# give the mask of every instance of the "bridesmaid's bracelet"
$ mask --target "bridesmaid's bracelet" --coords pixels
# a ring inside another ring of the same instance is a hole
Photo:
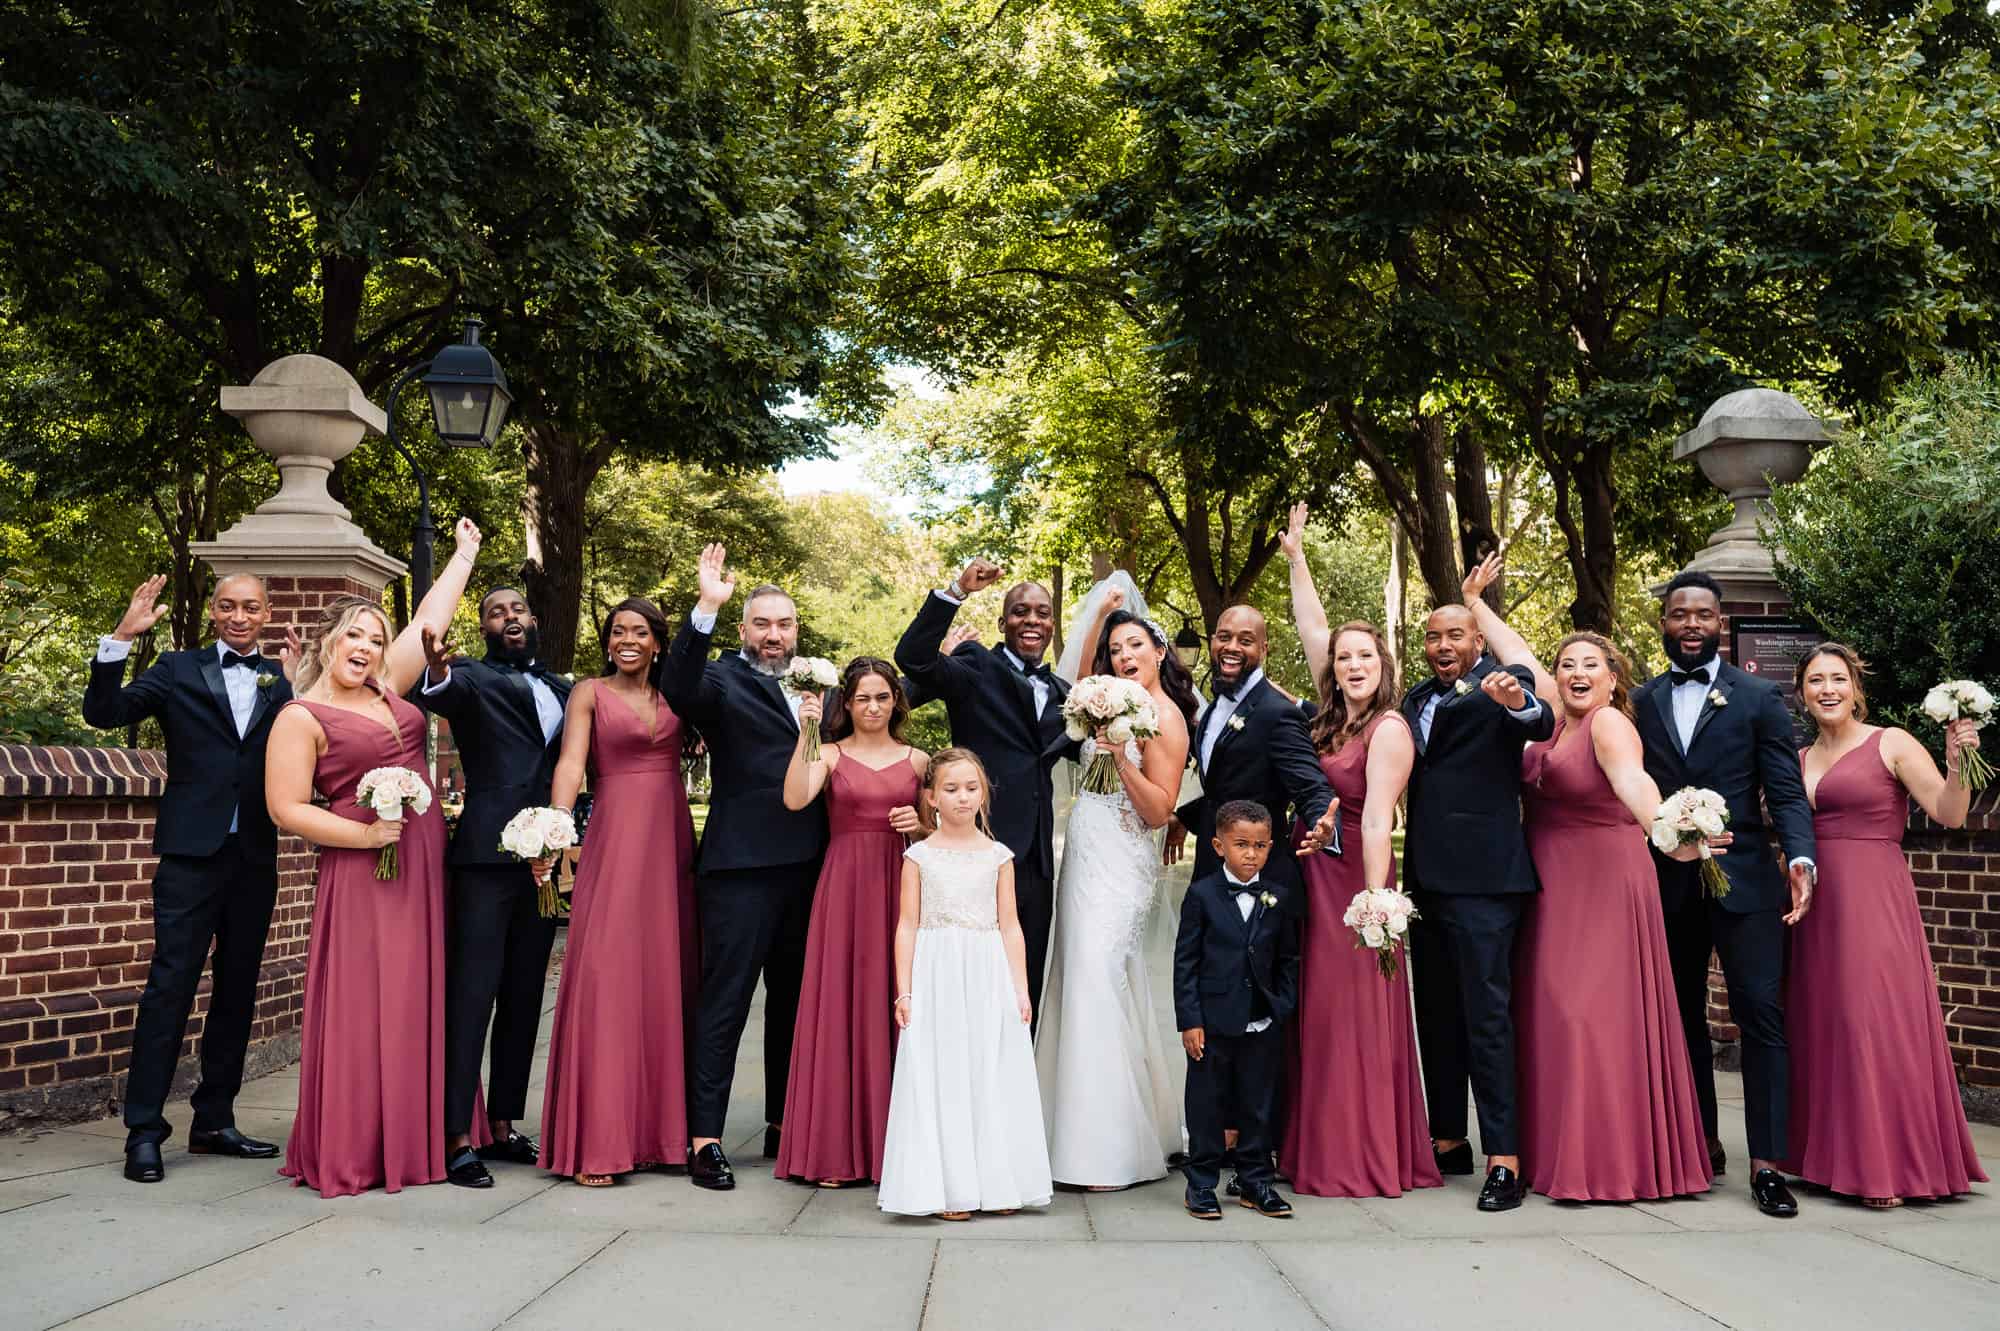
[[[899,1005],[906,1000],[913,1001],[913,994],[909,993],[905,993],[897,996],[892,1006]]]

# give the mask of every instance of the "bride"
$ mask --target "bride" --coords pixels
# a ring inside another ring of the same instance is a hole
[[[1158,834],[1176,807],[1189,746],[1189,725],[1198,705],[1193,683],[1158,626],[1144,617],[1144,605],[1129,577],[1121,571],[1092,588],[1058,669],[1073,682],[1082,670],[1132,679],[1152,694],[1160,717],[1160,736],[1113,749],[1123,790],[1108,796],[1079,791],[1066,828],[1036,1056],[1053,1176],[1057,1181],[1103,1191],[1165,1176],[1168,1156],[1182,1150],[1181,1105],[1162,1027],[1153,1004],[1145,944],[1161,860]],[[1085,740],[1086,765],[1101,742]]]

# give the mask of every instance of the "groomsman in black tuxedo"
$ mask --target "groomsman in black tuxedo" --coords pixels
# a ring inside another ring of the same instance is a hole
[[[1411,927],[1411,961],[1430,1122],[1441,1172],[1470,1175],[1474,1161],[1466,1133],[1467,1085],[1470,1080],[1489,1168],[1477,1205],[1484,1212],[1519,1207],[1525,1192],[1519,1175],[1515,1035],[1510,1005],[1513,943],[1524,912],[1539,886],[1523,833],[1520,797],[1521,757],[1525,746],[1553,734],[1554,714],[1534,696],[1532,673],[1525,667],[1502,668],[1489,656],[1470,610],[1456,604],[1434,610],[1425,627],[1425,653],[1434,675],[1407,694],[1402,709],[1416,739],[1417,757],[1410,776],[1404,872],[1420,914]]]
[[[1024,935],[1031,1009],[1038,1020],[1053,908],[1053,768],[1060,757],[1076,757],[1079,745],[1066,737],[1061,712],[1069,683],[1054,675],[1043,659],[1054,635],[1055,607],[1048,590],[1033,582],[1019,582],[1005,592],[999,625],[1003,643],[990,648],[968,641],[946,656],[939,649],[962,601],[996,582],[1003,570],[986,559],[973,559],[949,587],[929,595],[897,645],[895,660],[920,695],[945,700],[953,743],[973,750],[985,765],[992,787],[991,818],[995,837],[1014,853],[1017,908]]]
[[[1788,1219],[1798,1210],[1776,1164],[1787,1152],[1789,1061],[1782,1003],[1786,927],[1800,920],[1810,906],[1815,881],[1813,817],[1804,788],[1791,717],[1778,686],[1725,663],[1718,654],[1725,625],[1720,585],[1709,575],[1689,571],[1674,578],[1666,588],[1661,623],[1664,648],[1673,668],[1634,691],[1633,704],[1647,770],[1665,796],[1690,786],[1714,790],[1726,800],[1730,812],[1728,853],[1720,858],[1731,888],[1719,901],[1706,896],[1696,863],[1678,863],[1655,853],[1671,966],[1713,1165],[1719,1174],[1726,1163],[1717,1135],[1718,1116],[1706,1009],[1710,951],[1720,957],[1732,1016],[1741,1033],[1746,1125],[1755,1201],[1767,1215]],[[1786,859],[1782,872],[1773,847],[1773,831]]]
[[[486,594],[479,611],[488,653],[483,660],[449,659],[445,645],[426,628],[423,641],[430,666],[415,701],[449,723],[466,778],[465,801],[450,848],[451,884],[448,910],[445,1045],[445,1120],[448,1181],[460,1186],[486,1188],[493,1183],[484,1159],[535,1165],[539,1145],[514,1127],[525,1111],[548,965],[557,921],[541,917],[533,871],[500,847],[501,829],[522,808],[547,805],[571,683],[538,662],[538,624],[522,592],[502,586]],[[491,1074],[484,1101],[493,1143],[475,1152],[469,1130],[491,1021]]]
[[[734,1187],[733,1171],[721,1144],[736,1058],[761,973],[766,990],[765,1021],[766,1156],[777,1155],[812,900],[828,830],[822,801],[795,812],[782,804],[783,777],[798,737],[798,698],[779,684],[794,655],[800,630],[796,606],[784,591],[768,584],[750,589],[739,628],[740,649],[709,661],[710,644],[720,610],[733,597],[736,578],[725,570],[725,547],[711,543],[700,556],[698,601],[672,645],[661,682],[667,701],[680,717],[698,728],[708,748],[712,793],[698,857],[696,889],[701,929],[702,975],[695,1016],[689,1095],[689,1177],[696,1186],[720,1191]]]
[[[1199,879],[1219,872],[1223,861],[1214,847],[1217,811],[1228,802],[1245,799],[1262,805],[1275,819],[1281,840],[1295,818],[1312,825],[1307,851],[1316,851],[1336,836],[1336,805],[1312,744],[1306,712],[1269,683],[1262,669],[1268,646],[1266,618],[1252,606],[1240,605],[1227,608],[1219,619],[1210,641],[1212,700],[1197,719],[1190,744],[1204,793],[1179,808],[1166,834],[1164,857],[1168,864],[1178,861],[1190,832],[1196,841],[1193,875]],[[1295,856],[1280,853],[1264,869],[1265,875],[1296,889],[1303,884]],[[1337,842],[1327,848],[1339,854]]]
[[[276,892],[276,831],[265,808],[264,763],[271,718],[291,696],[288,678],[298,645],[291,637],[281,662],[262,656],[257,640],[271,613],[264,584],[254,575],[235,574],[217,582],[208,608],[218,641],[205,649],[165,652],[129,686],[122,681],[132,642],[166,615],[164,575],[139,585],[114,632],[101,639],[81,709],[88,724],[110,730],[157,718],[164,732],[169,776],[159,804],[153,848],[160,857],[153,881],[155,947],[135,1023],[124,1110],[127,1179],[151,1184],[164,1178],[161,1147],[173,1131],[163,1114],[188,1016],[213,942],[212,989],[200,1050],[201,1080],[193,1095],[188,1151],[264,1160],[276,1156],[277,1146],[245,1136],[234,1126],[233,1103],[240,1088],[261,963]]]

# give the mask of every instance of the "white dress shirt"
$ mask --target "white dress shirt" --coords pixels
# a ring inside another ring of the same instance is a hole
[[[1003,645],[1001,650],[1009,663],[1028,677],[1028,681],[1035,700],[1035,711],[1038,718],[1045,712],[1051,693],[1051,687],[1046,676],[1029,673],[1029,667],[1012,649]],[[936,589],[932,594],[954,606],[960,606],[964,602],[946,589]]]
[[[1259,881],[1254,879],[1248,884],[1240,882],[1226,866],[1223,873],[1229,884],[1236,888],[1235,897],[1242,919],[1247,923],[1258,898],[1257,886]],[[1267,1017],[1249,1023],[1245,1029],[1245,1034],[1259,1033],[1271,1026],[1272,1018]]]
[[[530,686],[545,744],[551,742],[564,721],[564,708],[549,685],[537,676],[521,671]],[[420,693],[424,696],[432,696],[444,690],[451,682],[451,667],[447,664],[444,678],[434,684],[428,682],[428,671],[423,677]]]
[[[1241,702],[1263,679],[1264,673],[1260,665],[1244,678],[1234,697],[1218,691],[1209,704],[1207,711],[1197,722],[1201,740],[1199,752],[1200,770],[1205,773],[1215,745]]]
[[[1719,675],[1721,660],[1718,654],[1688,673],[1700,676],[1695,680],[1676,684],[1669,680],[1671,711],[1683,754],[1687,751],[1705,705]],[[1803,864],[1816,872],[1816,865],[1810,857],[1798,856],[1787,861],[1787,869]]]
[[[262,668],[251,670],[234,667],[221,670],[225,692],[228,698],[237,735],[241,739],[246,732],[255,707],[257,695],[257,677],[265,672]],[[100,638],[97,660],[106,663],[119,663],[129,658],[132,644],[108,635]],[[224,642],[217,641],[208,650],[218,663],[222,660],[222,651],[231,650]],[[237,829],[237,812],[233,809],[229,831],[233,834]]]
[[[1419,736],[1423,744],[1428,745],[1433,719],[1438,708],[1446,699],[1458,696],[1455,683],[1435,689],[1426,700],[1420,712],[1418,722]],[[1541,708],[1540,699],[1530,690],[1524,689],[1525,705],[1518,709],[1508,709],[1510,715],[1523,722],[1531,722],[1539,716]]]
[[[712,635],[716,626],[718,617],[717,612],[705,612],[698,607],[690,611],[689,623],[698,632]],[[780,692],[795,724],[799,722],[800,696],[789,689],[781,688]],[[762,673],[755,658],[746,650],[739,649],[739,654],[745,662]]]

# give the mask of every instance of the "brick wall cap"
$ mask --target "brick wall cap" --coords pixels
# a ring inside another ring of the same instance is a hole
[[[165,790],[167,767],[164,751],[112,747],[0,745],[0,798],[156,798]]]

